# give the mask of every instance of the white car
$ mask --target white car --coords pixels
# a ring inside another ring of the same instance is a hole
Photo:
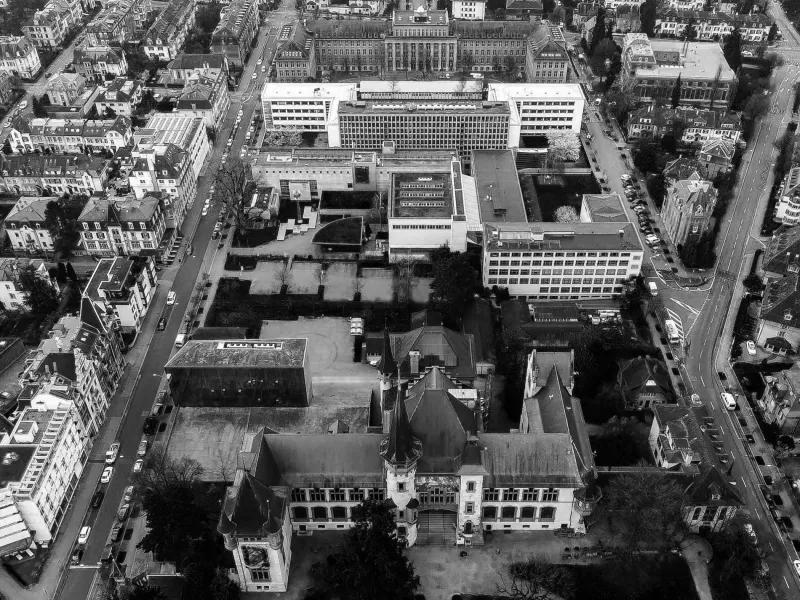
[[[134,464],[133,469],[133,473],[138,473],[142,471],[144,463],[144,459],[138,459]]]
[[[167,305],[171,305],[175,304],[176,300],[176,292],[171,290],[168,294],[167,303]]]
[[[267,70],[266,66],[262,66],[261,68],[261,72],[264,73],[266,73],[266,68]]]
[[[134,486],[129,486],[125,488],[123,501],[127,503],[130,502],[133,496],[134,490]]]
[[[208,214],[209,208],[208,206],[204,206],[201,213],[202,216],[206,216]]]
[[[800,560],[794,560],[793,563],[793,565],[799,577],[800,575]]]
[[[747,351],[749,355],[754,356],[756,355],[756,348],[755,343],[751,340],[747,340],[746,345]]]
[[[110,449],[106,452],[105,463],[108,465],[113,465],[116,460],[117,459],[120,447],[120,442],[115,442],[111,444]]]
[[[754,543],[757,543],[757,536],[753,528],[752,524],[748,523],[745,523],[743,527],[748,536],[751,537]]]
[[[12,124],[12,120],[11,118],[7,118],[4,123],[4,127],[10,127]]]
[[[257,62],[257,65],[262,65],[263,61],[263,58],[259,58]]]
[[[114,471],[113,467],[109,466],[104,469],[101,476],[100,481],[103,485],[109,483],[113,475],[113,471]]]
[[[91,530],[91,526],[85,526],[80,529],[78,540],[78,544],[84,545],[87,543]]]
[[[19,107],[20,109],[24,109],[28,106],[28,102],[26,100],[22,100],[24,101],[20,102]]]
[[[750,51],[744,50],[746,51],[742,51],[741,54],[744,57],[752,57],[753,55],[754,54]]]
[[[620,177],[620,179],[624,182],[626,182],[630,180],[630,175],[626,174],[622,174]]]
[[[255,79],[257,78],[257,74],[255,71],[252,75],[251,79]]]

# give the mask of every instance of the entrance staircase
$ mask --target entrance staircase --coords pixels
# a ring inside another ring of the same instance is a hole
[[[435,510],[433,511],[422,511],[418,513],[418,522],[417,545],[450,546],[455,545],[456,539],[457,514],[455,512]]]

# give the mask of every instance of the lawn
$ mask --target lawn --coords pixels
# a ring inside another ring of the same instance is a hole
[[[568,205],[574,207],[579,215],[583,194],[599,194],[601,190],[593,175],[559,175],[553,181],[563,181],[565,185],[541,185],[541,178],[534,178],[537,199],[543,222],[553,222],[556,209],[562,206]]]
[[[49,549],[41,548],[34,551],[34,557],[28,558],[26,554],[22,553],[24,560],[18,562],[13,556],[4,562],[4,567],[23,587],[27,587],[38,582],[42,570],[47,560],[49,553]]]
[[[575,597],[579,599],[606,600],[697,600],[698,598],[689,568],[685,561],[677,556],[669,555],[652,558],[644,558],[635,562],[612,561],[601,565],[583,565],[570,567],[575,573],[577,588]]]

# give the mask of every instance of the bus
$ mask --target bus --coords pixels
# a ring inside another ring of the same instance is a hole
[[[664,323],[665,330],[669,340],[672,343],[679,343],[682,341],[682,337],[680,334],[676,324],[673,320],[667,319]]]

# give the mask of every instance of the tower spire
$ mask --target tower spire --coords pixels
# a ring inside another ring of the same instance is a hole
[[[390,419],[388,437],[381,443],[381,457],[386,461],[394,465],[409,467],[416,463],[422,454],[421,442],[413,436],[400,384],[397,388],[397,395]]]
[[[378,364],[378,371],[385,377],[389,377],[393,374],[398,371],[398,366],[393,356],[391,346],[388,325],[385,321],[384,332],[384,342],[383,353],[380,361]],[[398,374],[398,383],[399,381],[399,372]]]

